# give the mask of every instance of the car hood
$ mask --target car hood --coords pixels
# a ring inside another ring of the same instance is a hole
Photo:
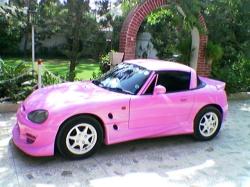
[[[47,109],[45,110],[59,109],[66,106],[75,106],[88,103],[101,102],[110,100],[114,100],[116,98],[120,98],[125,96],[125,94],[117,93],[106,90],[95,85],[90,81],[86,81],[82,82],[74,82],[59,84],[51,86],[46,87],[35,91],[24,101],[23,105],[28,113],[29,112],[38,109]]]

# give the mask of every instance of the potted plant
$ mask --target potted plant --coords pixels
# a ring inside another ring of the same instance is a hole
[[[208,42],[206,48],[206,62],[211,65],[213,61],[217,61],[221,59],[224,53],[222,47],[219,45],[212,42]]]

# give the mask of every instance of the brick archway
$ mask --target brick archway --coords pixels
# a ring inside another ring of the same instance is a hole
[[[166,0],[146,0],[134,8],[128,15],[125,21],[124,21],[120,35],[120,39],[119,50],[120,52],[124,52],[124,59],[126,60],[135,58],[136,43],[136,39],[138,31],[145,17],[150,13],[158,8],[162,7],[167,5],[167,4]],[[197,71],[199,75],[206,76],[210,76],[211,69],[211,65],[207,64],[205,61],[205,49],[208,40],[207,35],[203,34],[200,34],[200,42],[199,49],[198,62]],[[207,30],[205,21],[204,17],[200,14],[199,19],[201,24],[204,28],[204,30]]]

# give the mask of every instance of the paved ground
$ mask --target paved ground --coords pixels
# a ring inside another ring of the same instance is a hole
[[[75,161],[67,161],[59,156],[48,158],[33,158],[25,155],[15,148],[11,140],[11,129],[15,121],[15,116],[13,113],[7,114],[0,114],[0,186],[6,187],[11,186],[72,186],[115,187],[131,187],[135,186],[152,187],[181,186],[200,187],[198,186],[236,187],[241,186],[246,187],[250,187],[250,100],[243,101],[234,101],[230,102],[230,110],[228,119],[222,132],[213,141],[207,142],[199,142],[195,141],[189,136],[182,136],[148,140],[143,140],[110,146],[103,146],[99,152],[91,158],[85,160]]]

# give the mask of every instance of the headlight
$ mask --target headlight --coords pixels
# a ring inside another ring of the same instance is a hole
[[[46,121],[48,117],[48,111],[40,109],[41,110],[36,110],[29,113],[28,115],[28,119],[34,123],[40,124]]]

